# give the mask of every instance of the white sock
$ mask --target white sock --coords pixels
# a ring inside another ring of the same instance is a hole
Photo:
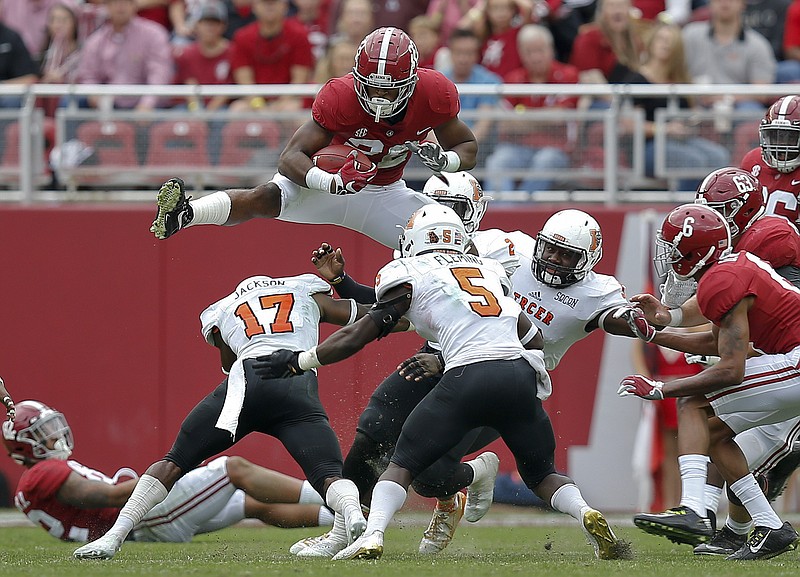
[[[584,513],[590,508],[583,498],[579,489],[575,484],[569,483],[558,488],[554,493],[551,499],[551,506],[556,510],[568,514],[577,520],[582,522]]]
[[[704,497],[706,508],[716,514],[719,506],[719,501],[722,495],[723,491],[722,487],[717,487],[706,483],[704,491]]]
[[[344,518],[340,513],[335,513],[334,516],[332,529],[330,532],[330,538],[342,542],[347,543],[348,539],[345,525]]]
[[[747,510],[755,526],[765,526],[772,529],[778,529],[782,527],[783,523],[769,504],[766,498],[752,474],[748,474],[730,485],[731,489]]]
[[[116,521],[107,534],[114,534],[124,540],[136,524],[154,507],[165,499],[168,492],[160,480],[144,473],[139,479],[131,495],[121,511]]]
[[[380,480],[373,489],[373,494],[370,506],[370,511],[365,532],[365,534],[370,534],[375,531],[385,532],[386,528],[396,512],[401,509],[407,497],[407,490],[394,481]]]
[[[191,200],[190,204],[193,210],[193,219],[187,226],[202,224],[209,224],[224,225],[227,221],[230,215],[231,209],[231,200],[227,193],[222,191],[218,191],[197,199]]]
[[[329,485],[326,495],[326,502],[328,506],[336,512],[344,514],[344,509],[348,507],[358,507],[360,510],[359,494],[357,486],[351,481],[347,479],[338,479]]]
[[[728,516],[725,523],[728,528],[735,533],[739,535],[748,535],[753,525],[752,520],[745,523],[740,523],[732,519]]]
[[[706,455],[694,454],[682,455],[678,457],[679,468],[681,477],[682,491],[680,505],[685,506],[689,508],[702,517],[707,517],[705,498],[705,488],[707,476],[707,464],[710,460]]]
[[[324,505],[325,501],[307,480],[304,480],[301,487],[298,504],[317,504]]]
[[[321,506],[319,511],[318,522],[318,526],[331,526],[334,521],[335,514],[330,511],[327,507]]]

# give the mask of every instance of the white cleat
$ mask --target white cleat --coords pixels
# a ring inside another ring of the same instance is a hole
[[[383,532],[379,531],[374,531],[368,535],[363,535],[357,539],[350,545],[342,550],[333,557],[334,561],[338,560],[361,559],[378,559],[382,556],[383,550]]]
[[[105,535],[96,540],[80,547],[74,551],[73,556],[77,559],[112,559],[121,547],[121,541],[115,536]]]
[[[326,539],[330,535],[330,531],[322,535],[312,537],[308,537],[300,540],[293,544],[289,549],[290,554],[297,555],[300,551],[313,544],[319,541]]]
[[[474,459],[466,463],[474,469],[474,479],[467,489],[467,496],[464,517],[468,522],[475,522],[481,519],[488,511],[492,503],[495,481],[499,467],[499,458],[492,452],[484,452]]]
[[[466,502],[466,496],[463,492],[459,492],[454,497],[453,507],[449,509],[440,509],[441,502],[437,502],[432,518],[428,527],[424,533],[419,545],[419,553],[424,554],[435,554],[445,549],[451,542],[458,524],[463,516]]]
[[[338,537],[331,532],[314,539],[314,541],[298,551],[296,554],[297,557],[309,558],[322,558],[331,559],[338,553],[347,547],[348,543],[345,537]]]

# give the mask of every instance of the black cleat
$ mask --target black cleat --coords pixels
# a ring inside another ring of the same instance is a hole
[[[790,477],[800,465],[800,450],[794,450],[784,457],[764,474],[766,486],[762,488],[769,502],[773,501],[783,493]]]
[[[735,552],[726,558],[730,560],[747,560],[768,559],[796,548],[799,536],[790,523],[785,522],[781,528],[773,529],[762,526],[755,527],[746,543]]]
[[[747,539],[747,535],[741,535],[735,533],[725,525],[721,530],[717,531],[712,539],[695,547],[693,551],[695,555],[726,556],[732,555],[744,545]]]
[[[648,514],[642,513],[634,516],[634,524],[645,532],[665,537],[671,541],[680,544],[689,544],[695,546],[710,540],[715,534],[709,518],[700,516],[691,509],[684,506],[680,506],[661,513]]]
[[[184,183],[180,178],[172,178],[163,184],[158,192],[157,203],[157,215],[150,228],[158,239],[166,239],[192,221],[193,217],[193,209],[189,203],[190,197],[186,198]]]

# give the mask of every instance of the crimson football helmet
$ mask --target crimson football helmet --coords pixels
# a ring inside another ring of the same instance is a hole
[[[727,222],[718,211],[702,204],[693,203],[679,206],[671,211],[664,220],[656,238],[656,254],[654,258],[654,264],[660,276],[665,276],[669,270],[674,271],[675,276],[683,281],[693,278],[696,274],[729,253],[732,245],[730,230]]]
[[[441,173],[431,176],[426,182],[423,189],[423,194],[453,209],[462,220],[467,234],[471,235],[478,230],[481,220],[486,212],[487,202],[492,198],[484,195],[481,185],[470,173],[463,171],[452,173]]]
[[[3,434],[3,439],[10,456],[21,465],[29,466],[41,460],[50,459],[66,460],[71,454],[74,447],[72,432],[63,414],[38,401],[28,400],[16,404],[16,416],[14,421],[5,421],[2,426]]]
[[[759,137],[763,160],[769,166],[783,173],[791,172],[800,166],[800,95],[788,95],[780,98],[768,108],[760,124]]]
[[[411,257],[427,252],[439,250],[451,250],[464,254],[469,239],[461,219],[451,208],[441,204],[428,204],[418,209],[411,216],[399,239],[401,257]]]
[[[398,28],[385,27],[376,30],[366,36],[357,50],[353,72],[355,89],[361,106],[368,114],[373,115],[376,122],[396,115],[405,108],[414,91],[417,80],[418,51],[415,44],[405,32]],[[398,90],[395,100],[369,95],[368,88]]]
[[[727,167],[713,171],[702,182],[697,190],[695,202],[703,203],[719,212],[729,224],[731,235],[735,237],[742,233],[766,211],[766,192],[756,177],[744,170],[732,167]]]
[[[602,256],[602,236],[600,227],[596,220],[588,214],[579,210],[570,209],[557,212],[548,219],[536,238],[532,266],[533,272],[537,279],[550,287],[565,287],[580,281],[598,263]],[[546,249],[554,247],[561,251],[569,251],[575,254],[575,264],[571,266],[558,265],[545,256]]]

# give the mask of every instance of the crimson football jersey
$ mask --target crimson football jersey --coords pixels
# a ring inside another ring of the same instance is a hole
[[[417,142],[423,141],[430,130],[456,117],[460,110],[458,93],[454,84],[438,71],[429,69],[417,69],[418,81],[400,122],[392,123],[382,120],[375,122],[374,116],[363,109],[357,97],[352,74],[330,80],[321,88],[314,101],[312,108],[313,119],[326,130],[335,133],[331,144],[348,144],[365,152],[379,168],[370,185],[386,185],[400,180],[410,155],[404,143],[408,141]]]
[[[135,475],[131,470],[120,470],[114,480],[97,471],[88,468],[73,460],[66,461],[54,460],[41,461],[25,471],[19,482],[14,500],[16,507],[34,523],[41,526],[53,536],[65,541],[78,541],[83,542],[100,538],[114,523],[121,509],[111,508],[83,509],[60,502],[57,498],[57,493],[70,475],[75,473],[93,481],[100,481],[114,484],[119,477],[124,475],[134,479]]]
[[[745,297],[755,296],[755,301],[748,314],[750,340],[756,349],[766,354],[787,353],[800,344],[800,291],[777,273],[764,261],[748,252],[738,252],[720,259],[700,279],[697,291],[697,299],[702,314],[716,325],[720,326],[721,318]]]
[[[749,226],[737,241],[735,247],[736,251],[746,251],[756,255],[776,269],[785,266],[800,266],[800,235],[796,227],[783,218],[772,216],[764,216],[756,220],[750,227]]]
[[[800,193],[800,169],[789,173],[782,173],[768,166],[763,160],[760,148],[755,148],[746,154],[740,163],[740,167],[754,175],[767,190],[767,206],[765,214],[781,216],[786,218],[797,226],[800,226],[800,201],[798,197]]]

